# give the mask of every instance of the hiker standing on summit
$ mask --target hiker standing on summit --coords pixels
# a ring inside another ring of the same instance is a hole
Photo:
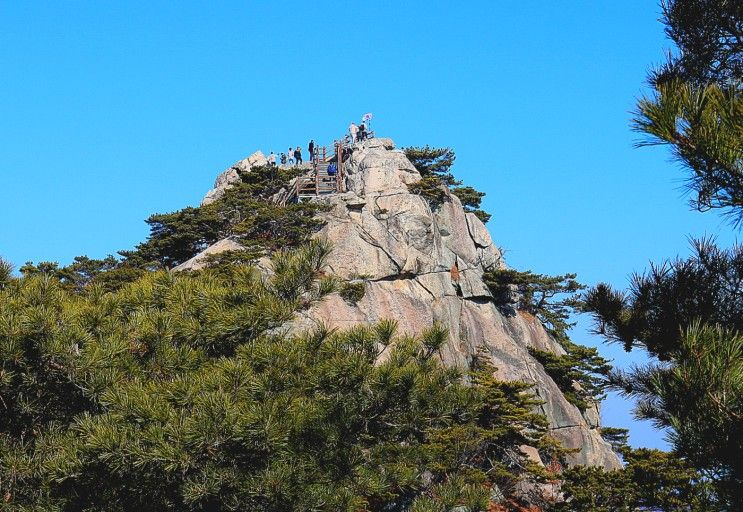
[[[309,159],[309,160],[313,162],[315,153],[314,152],[315,146],[314,139],[311,139],[308,145]]]
[[[354,122],[351,122],[349,129],[351,139],[351,143],[355,143],[357,140],[358,127],[357,126]]]
[[[300,165],[303,163],[302,158],[301,150],[299,146],[297,146],[294,152],[294,156],[295,162],[296,165]]]

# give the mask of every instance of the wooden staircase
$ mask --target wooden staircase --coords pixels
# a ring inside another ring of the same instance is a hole
[[[340,142],[335,142],[335,153],[330,157],[328,157],[327,147],[317,147],[311,156],[312,170],[309,174],[298,177],[295,183],[294,191],[287,202],[298,202],[316,197],[337,193],[345,191],[344,183],[345,179],[344,170],[344,164],[342,156],[343,152],[343,144]],[[331,163],[336,163],[337,172],[333,175],[328,174],[328,169]]]

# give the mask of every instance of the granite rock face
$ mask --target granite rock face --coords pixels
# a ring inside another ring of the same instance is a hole
[[[525,313],[496,307],[482,274],[490,268],[505,268],[505,262],[485,226],[474,214],[465,212],[458,198],[449,193],[442,207],[432,210],[425,199],[408,191],[407,185],[420,179],[420,175],[402,151],[395,150],[391,139],[372,139],[354,145],[346,170],[346,193],[317,198],[331,205],[331,209],[322,215],[326,226],[316,235],[332,241],[333,249],[327,264],[327,271],[345,280],[362,280],[366,283],[364,297],[357,304],[349,304],[336,293],[299,315],[286,329],[291,330],[310,328],[321,322],[331,327],[346,328],[361,324],[370,324],[386,318],[398,320],[400,333],[417,334],[437,322],[449,327],[450,339],[440,352],[444,364],[465,368],[475,354],[483,352],[490,355],[501,379],[534,382],[535,391],[545,403],[541,407],[549,421],[552,434],[566,446],[581,450],[570,456],[570,463],[600,466],[610,469],[621,467],[617,457],[599,434],[599,412],[596,407],[583,413],[567,401],[558,387],[528,351],[529,347],[560,354],[565,352],[536,318]]]
[[[195,270],[200,270],[207,266],[209,258],[209,256],[215,256],[222,253],[230,251],[237,251],[244,250],[243,246],[237,242],[230,239],[223,239],[210,246],[206,249],[190,259],[173,268],[174,271]]]
[[[213,188],[206,195],[202,201],[202,206],[212,203],[222,197],[227,189],[235,183],[240,181],[240,174],[248,172],[254,167],[261,167],[267,165],[267,160],[261,151],[257,151],[246,158],[237,162],[218,175]]]

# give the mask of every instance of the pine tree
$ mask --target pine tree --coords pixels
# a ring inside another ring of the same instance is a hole
[[[743,216],[743,97],[743,3],[726,0],[662,0],[661,5],[667,34],[677,47],[677,51],[669,56],[668,62],[650,75],[650,82],[654,89],[653,94],[639,101],[633,123],[634,129],[648,137],[638,145],[670,144],[675,158],[688,170],[687,185],[692,194],[691,205],[700,210],[723,209],[735,224],[741,223]]]
[[[738,81],[743,74],[743,5],[739,2],[727,0],[664,0],[660,3],[662,10],[662,20],[666,26],[666,34],[674,43],[678,50],[675,54],[670,54],[667,63],[654,73],[652,77],[654,82],[674,80],[698,84],[713,82],[722,83]]]
[[[635,414],[668,431],[674,455],[699,472],[713,491],[714,506],[726,511],[743,508],[742,432],[743,418],[743,355],[741,351],[740,246],[724,251],[708,240],[696,241],[694,257],[653,266],[649,273],[634,276],[630,292],[619,292],[601,283],[586,294],[585,307],[596,319],[597,331],[609,340],[622,342],[626,350],[641,347],[660,360],[609,375],[612,386],[637,400]],[[743,14],[740,3],[714,0],[671,0],[662,3],[668,35],[677,43],[679,55],[649,77],[655,89],[653,96],[640,100],[632,127],[649,137],[639,145],[670,144],[676,158],[689,170],[688,184],[693,193],[692,204],[700,210],[721,209],[738,225],[743,217],[743,116],[741,60],[741,41]]]
[[[150,272],[112,292],[94,281],[77,290],[44,271],[6,279],[0,289],[0,466],[0,493],[6,510],[110,511],[349,510],[436,510],[462,506],[484,512],[493,489],[512,496],[523,479],[543,479],[543,470],[529,463],[518,447],[526,443],[539,449],[544,460],[560,460],[563,452],[546,434],[546,419],[533,411],[539,403],[527,383],[498,381],[496,369],[478,358],[469,374],[442,365],[437,355],[449,332],[438,324],[416,337],[398,336],[393,320],[340,332],[322,328],[289,336],[280,329],[294,314],[337,288],[336,280],[320,271],[329,252],[328,244],[316,240],[300,248],[275,253],[269,278],[251,266],[224,264],[193,273]]]
[[[666,512],[710,512],[722,510],[714,503],[708,484],[701,480],[702,476],[688,464],[673,454],[651,449],[633,449],[625,447],[620,450],[625,463],[624,469],[610,472],[604,471],[600,468],[578,466],[567,470],[562,474],[563,482],[561,489],[564,494],[564,502],[556,505],[553,510],[561,512],[631,512],[643,510],[654,510]]]
[[[529,349],[530,354],[541,363],[545,371],[560,389],[568,401],[582,410],[603,399],[606,380],[606,376],[611,368],[608,362],[599,355],[597,349],[575,344],[568,338],[567,331],[571,326],[570,317],[578,303],[576,294],[585,287],[575,280],[576,274],[548,276],[509,269],[495,269],[485,272],[484,279],[492,294],[497,305],[507,312],[513,305],[520,311],[533,315],[538,318],[564,350],[565,354],[557,354],[533,348]]]
[[[421,175],[421,180],[408,186],[409,190],[413,193],[418,194],[425,198],[434,210],[448,200],[447,190],[458,198],[466,212],[473,213],[485,224],[492,216],[480,208],[482,200],[485,194],[470,186],[462,186],[462,182],[456,179],[451,170],[456,158],[454,151],[450,148],[433,148],[426,146],[405,148],[405,154]]]

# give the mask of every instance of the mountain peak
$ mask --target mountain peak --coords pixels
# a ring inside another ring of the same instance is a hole
[[[374,138],[345,147],[338,192],[308,198],[329,208],[318,215],[325,226],[313,236],[328,240],[333,246],[324,271],[347,282],[358,284],[363,291],[353,300],[347,300],[342,293],[334,293],[296,316],[284,329],[294,331],[315,327],[319,322],[331,328],[347,328],[360,325],[370,325],[383,319],[395,319],[402,333],[417,335],[436,323],[449,329],[449,340],[439,351],[444,364],[466,369],[476,355],[486,354],[497,368],[499,378],[533,383],[535,392],[545,402],[539,407],[548,419],[551,434],[566,447],[580,450],[568,456],[570,463],[600,466],[610,469],[620,468],[620,464],[610,445],[601,438],[598,404],[591,404],[584,412],[571,403],[538,361],[530,354],[530,348],[560,356],[566,351],[533,315],[497,304],[484,279],[485,271],[507,268],[501,254],[484,223],[473,213],[467,212],[458,198],[447,189],[440,204],[431,205],[425,197],[410,190],[409,186],[421,181],[421,174],[402,151],[389,138]],[[267,172],[265,155],[258,151],[219,174],[213,189],[205,196],[204,205],[214,201],[246,172]],[[235,249],[236,243],[221,241],[179,266],[179,270],[200,268],[208,255]],[[299,200],[291,194],[299,176],[273,198],[277,203]],[[305,163],[305,176],[313,176],[313,165]]]

